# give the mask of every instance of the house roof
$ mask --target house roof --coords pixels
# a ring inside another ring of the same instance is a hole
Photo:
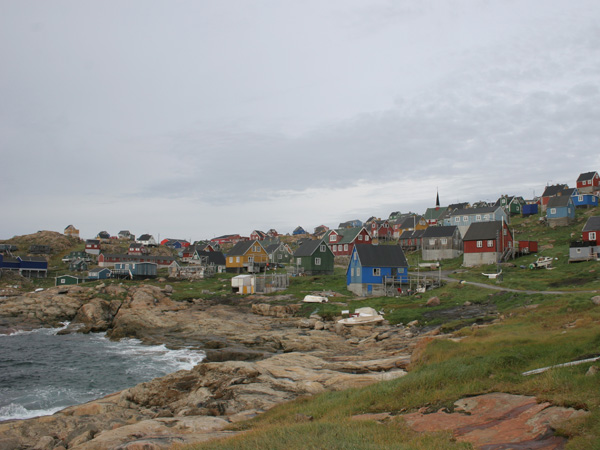
[[[339,230],[335,231],[343,237],[340,240],[340,241],[336,243],[339,244],[350,243],[354,241],[358,235],[364,228],[365,227],[359,226],[361,227],[356,227]]]
[[[542,195],[542,197],[547,197],[556,196],[557,194],[565,189],[568,189],[568,185],[564,184],[556,184],[558,185],[554,185],[546,186],[546,187]]]
[[[469,202],[459,202],[461,203],[452,204],[448,206],[448,209],[452,211],[452,210],[461,209],[467,209],[469,205]]]
[[[142,241],[146,241],[154,238],[149,234],[144,234],[140,236],[139,236],[138,240]]]
[[[427,208],[426,213],[425,211],[424,218],[427,220],[436,220],[438,219],[447,211],[448,207],[441,207],[437,208]]]
[[[559,196],[551,197],[548,201],[547,207],[550,208],[560,207],[564,207],[568,206],[569,202],[573,202],[570,195],[561,195]]]
[[[588,219],[582,231],[586,232],[589,231],[596,231],[600,230],[600,216],[593,216]]]
[[[502,225],[502,221],[491,221],[489,222],[480,222],[472,223],[469,227],[463,238],[463,241],[476,240],[483,240],[494,239],[498,236],[501,231]]]
[[[358,257],[363,267],[408,267],[407,260],[401,247],[397,245],[357,245],[354,250],[358,253]]]
[[[499,209],[499,206],[488,206],[490,207],[474,208],[466,208],[454,210],[451,214],[451,216],[471,215],[480,214],[487,214],[492,213]]]
[[[421,229],[419,230],[404,230],[400,236],[399,239],[411,239],[418,238],[423,236],[425,230]]]
[[[593,179],[597,172],[593,171],[591,172],[589,172],[580,174],[577,180],[577,182]]]
[[[206,257],[209,264],[219,265],[223,266],[226,265],[226,260],[225,256],[222,252],[218,251],[198,251],[197,253],[199,257]]]
[[[449,237],[453,236],[457,229],[457,226],[431,226],[424,230],[422,237],[424,238],[443,237]]]
[[[251,241],[241,241],[235,244],[232,248],[227,254],[229,256],[241,256],[245,254],[253,245],[257,244],[261,246],[262,249],[262,246],[259,241],[255,241],[253,240]]]
[[[316,250],[324,242],[321,240],[308,240],[303,243],[294,253],[293,257],[298,257],[311,256]]]

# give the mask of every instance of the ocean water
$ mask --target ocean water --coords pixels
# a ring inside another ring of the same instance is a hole
[[[190,369],[203,359],[205,353],[195,350],[170,350],[163,346],[147,346],[134,339],[125,339],[114,343],[105,337],[104,333],[57,335],[58,329],[40,329],[0,336],[0,420],[21,419],[51,414],[66,407],[83,403],[161,376],[183,369]]]

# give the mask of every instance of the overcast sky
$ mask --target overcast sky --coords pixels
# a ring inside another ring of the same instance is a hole
[[[393,211],[422,213],[434,205],[437,188],[443,205],[460,201],[496,200],[500,195],[540,196],[546,184],[564,183],[573,187],[580,172],[600,171],[600,3],[596,0],[326,0],[62,1],[0,0],[0,83],[1,219],[0,240],[45,229],[62,232],[69,223],[80,229],[83,238],[92,238],[101,230],[194,240],[274,228],[286,234],[299,225],[310,231],[322,224],[333,227],[346,220],[388,216]]]

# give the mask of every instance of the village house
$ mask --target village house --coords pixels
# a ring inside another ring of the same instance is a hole
[[[505,209],[506,212],[510,215],[517,215],[522,214],[523,207],[526,203],[523,197],[518,196],[514,196],[502,195],[496,202],[494,206],[499,206]]]
[[[238,273],[244,272],[249,273],[263,272],[266,271],[266,266],[269,260],[266,251],[259,241],[243,241],[235,244],[226,256],[226,268],[227,272]]]
[[[182,239],[178,239],[166,238],[168,239],[163,239],[159,244],[173,249],[179,250],[178,249],[189,247],[192,244],[186,240]]]
[[[372,241],[368,232],[363,226],[345,229],[329,230],[324,236],[323,241],[328,245],[335,256],[349,256],[352,252],[355,245],[360,244],[371,244]]]
[[[297,226],[292,233],[293,236],[296,236],[308,234],[301,226]]]
[[[73,225],[68,225],[64,230],[63,234],[67,236],[74,237],[78,239],[79,239],[80,235],[80,230],[75,228]]]
[[[367,296],[396,295],[404,284],[408,283],[408,264],[402,248],[397,245],[356,245],[353,251],[346,271],[347,289],[359,296]]]
[[[392,235],[394,239],[399,239],[402,234],[406,231],[423,230],[427,228],[428,224],[424,217],[419,215],[413,214],[408,214],[408,215],[398,218],[394,221],[391,221],[390,223],[392,227]]]
[[[422,236],[426,229],[418,229],[416,230],[405,230],[400,236],[397,243],[401,246],[404,251],[413,251],[421,249],[422,243]]]
[[[151,263],[156,264],[160,268],[166,268],[176,259],[172,256],[156,255],[138,255],[116,254],[101,253],[98,257],[98,265],[101,267],[114,267],[118,264],[125,263]]]
[[[463,252],[463,243],[460,232],[457,226],[437,226],[429,227],[423,231],[421,242],[422,259],[425,261],[438,261],[446,259],[452,259],[460,256]]]
[[[582,230],[582,240],[580,241],[571,242],[569,252],[569,262],[589,261],[594,259],[599,260],[600,258],[600,216],[593,216],[588,219]]]
[[[132,234],[131,234],[129,230],[121,230],[117,235],[118,239],[123,240],[135,240],[135,236]]]
[[[137,242],[131,242],[128,248],[128,254],[131,255],[143,255],[148,253],[148,249],[142,244]]]
[[[363,225],[362,221],[358,219],[354,219],[349,221],[343,222],[338,225],[338,229],[347,228],[349,228],[362,227]]]
[[[289,264],[292,259],[293,254],[288,244],[281,242],[268,245],[265,249],[268,255],[269,261],[269,265]]]
[[[307,240],[293,254],[293,261],[297,272],[308,275],[325,274],[333,274],[334,270],[334,255],[329,246],[325,244],[323,240]]]
[[[85,245],[85,252],[92,255],[99,255],[101,250],[101,244],[99,240],[95,239],[87,239]]]
[[[443,223],[443,219],[447,216],[448,212],[448,207],[438,207],[432,208],[427,208],[425,214],[422,216],[429,226],[434,226],[439,223]]]
[[[504,221],[492,221],[490,222],[479,222],[471,224],[463,237],[463,266],[468,267],[491,264],[495,264],[501,260],[505,254],[512,250],[513,238],[508,226]]]
[[[152,235],[148,234],[143,234],[137,238],[136,241],[137,243],[142,244],[147,247],[156,247],[157,243],[155,239]]]
[[[264,232],[259,230],[254,230],[250,235],[250,240],[252,240],[263,241],[267,236],[268,235]]]
[[[598,206],[599,202],[599,196],[593,193],[583,193],[577,189],[578,190],[571,195],[575,208],[589,208]]]
[[[582,194],[590,194],[597,193],[597,195],[600,195],[600,177],[596,171],[589,172],[580,174],[576,182],[577,190]]]
[[[550,185],[546,186],[542,195],[540,199],[540,206],[541,212],[545,212],[547,208],[548,202],[550,198],[562,195],[564,190],[569,189],[567,184],[557,184],[555,185]]]
[[[111,278],[112,274],[111,270],[107,268],[98,267],[92,269],[88,271],[88,280],[98,280],[107,279]]]
[[[546,218],[548,226],[552,228],[559,226],[567,226],[575,220],[575,208],[573,200],[570,195],[560,195],[549,198],[546,211]]]
[[[444,226],[457,226],[463,237],[470,225],[474,223],[500,221],[508,222],[508,215],[502,207],[498,206],[492,206],[493,207],[459,209],[455,210],[444,220]]]
[[[596,246],[600,246],[600,216],[594,216],[589,218],[583,228],[582,233],[582,237],[583,241],[592,243]]]

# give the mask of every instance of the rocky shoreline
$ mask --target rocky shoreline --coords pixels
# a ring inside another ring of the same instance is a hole
[[[362,386],[404,375],[412,350],[423,337],[416,329],[386,324],[346,327],[313,315],[310,319],[295,317],[300,305],[276,305],[271,303],[275,298],[225,299],[215,301],[198,299],[191,302],[175,302],[170,299],[171,288],[146,285],[128,288],[117,285],[94,287],[73,286],[20,295],[8,295],[0,299],[0,332],[49,326],[56,327],[65,322],[71,322],[63,333],[105,331],[111,339],[133,337],[149,344],[164,344],[171,348],[189,347],[205,350],[207,358],[190,371],[183,370],[82,405],[70,407],[51,416],[0,423],[0,450],[17,449],[128,449],[165,449],[176,443],[198,442],[233,434],[226,429],[232,424],[252,417],[280,403],[305,395]]]

